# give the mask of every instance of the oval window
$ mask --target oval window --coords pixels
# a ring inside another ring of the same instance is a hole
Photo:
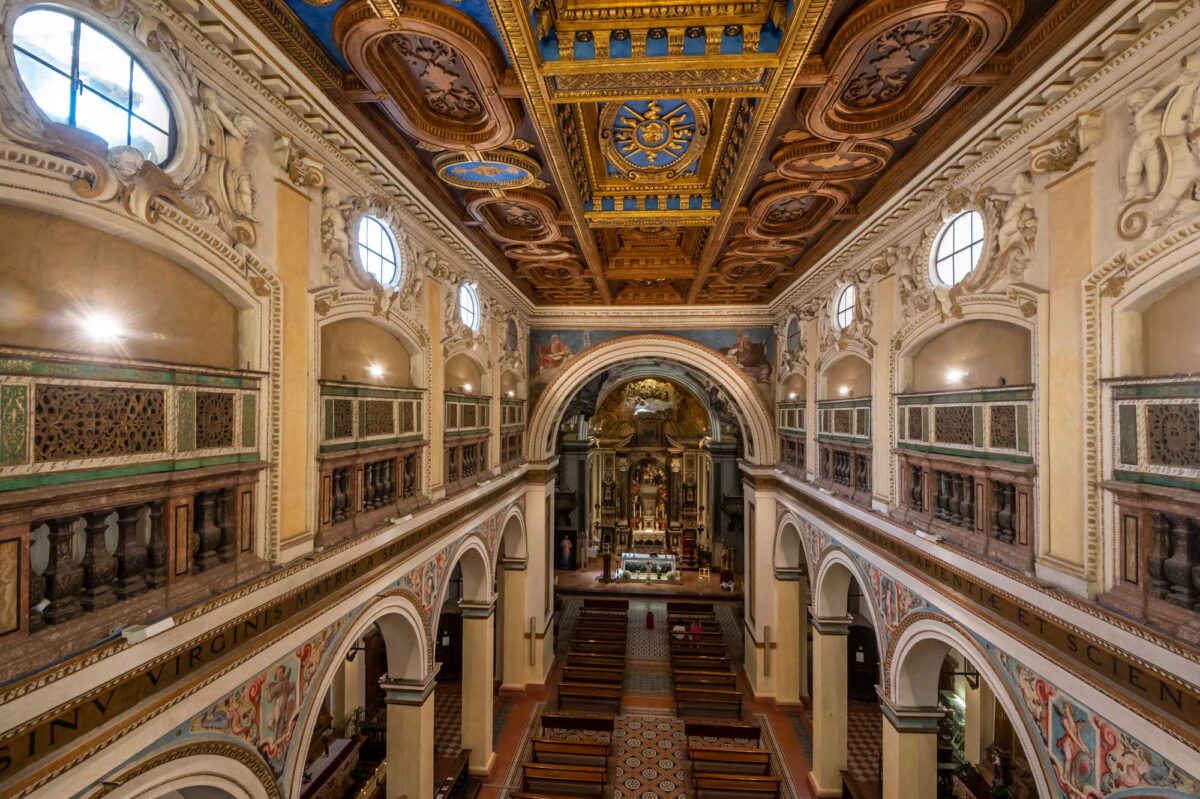
[[[838,328],[843,329],[852,323],[854,319],[856,300],[856,288],[852,285],[847,285],[842,289],[837,298],[835,309],[835,321]]]
[[[978,211],[969,210],[956,215],[945,224],[937,240],[935,247],[934,271],[937,279],[943,286],[953,286],[961,281],[977,267],[982,253],[984,238],[983,218]]]
[[[142,152],[150,162],[161,165],[169,159],[174,147],[174,125],[170,108],[163,93],[147,72],[128,50],[98,29],[72,15],[45,8],[33,8],[18,16],[13,29],[13,47],[17,69],[24,86],[40,109],[53,121],[86,130],[103,138],[110,147],[131,146]]]
[[[460,286],[459,295],[459,302],[460,318],[463,324],[473,331],[478,331],[480,322],[479,301],[477,292],[474,286],[468,283],[464,283]]]
[[[364,215],[359,222],[357,234],[358,255],[361,266],[370,276],[384,286],[394,286],[399,282],[400,272],[396,241],[389,227],[380,218],[370,215]]]

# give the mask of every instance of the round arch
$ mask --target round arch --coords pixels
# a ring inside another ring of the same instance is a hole
[[[752,380],[731,361],[712,350],[688,339],[669,335],[630,335],[607,340],[585,350],[567,363],[549,383],[536,404],[528,428],[529,456],[531,461],[546,461],[554,456],[554,438],[564,412],[573,395],[598,373],[621,362],[643,358],[651,358],[681,364],[695,369],[720,385],[727,391],[741,420],[747,443],[746,460],[756,465],[774,465],[777,459],[777,447],[771,413]]]
[[[851,359],[856,359],[861,361],[865,364],[869,381],[873,377],[871,373],[872,359],[870,354],[858,345],[852,343],[844,350],[836,351],[831,355],[820,361],[817,366],[816,395],[818,400],[838,398],[829,396],[829,375],[832,369],[838,364]]]
[[[932,707],[937,705],[937,679],[942,662],[951,648],[968,657],[989,687],[1011,722],[1029,763],[1038,763],[1042,768],[1032,769],[1040,796],[1051,796],[1042,749],[1029,730],[1008,682],[997,670],[990,656],[976,642],[948,620],[931,615],[926,615],[903,628],[895,641],[883,665],[888,700],[898,707]]]
[[[446,351],[443,355],[443,369],[454,360],[461,357],[470,362],[479,373],[480,384],[476,388],[474,393],[483,396],[490,396],[493,392],[493,375],[487,360],[477,347],[469,342],[460,342],[458,345]]]
[[[304,759],[297,754],[307,752],[317,723],[319,708],[348,653],[372,625],[377,625],[384,640],[389,677],[399,680],[422,681],[432,672],[431,636],[427,632],[421,612],[408,593],[392,592],[374,598],[356,616],[342,637],[316,685],[316,690],[297,722],[300,733],[295,739],[281,784],[287,787],[285,796],[301,796]]]
[[[105,781],[107,785],[117,785],[110,790],[96,795],[110,799],[158,799],[171,796],[196,797],[206,799],[217,796],[227,799],[278,799],[282,796],[265,762],[257,752],[226,741],[200,740],[159,752],[115,777]]]
[[[807,550],[801,530],[802,521],[789,511],[780,519],[776,530],[774,550],[774,566],[778,569],[792,569],[807,568],[812,561]]]
[[[616,389],[632,381],[645,377],[676,382],[687,390],[703,409],[709,424],[712,442],[721,443],[727,439],[718,414],[707,399],[707,392],[702,384],[683,367],[673,364],[665,368],[644,364],[641,364],[622,370],[618,378],[605,387],[595,401],[598,409]]]
[[[967,322],[978,321],[993,321],[1008,324],[1026,331],[1030,334],[1030,349],[1029,353],[1031,374],[1036,376],[1038,369],[1037,332],[1036,317],[1027,317],[1016,302],[1005,299],[985,298],[964,298],[960,315],[946,319],[937,310],[922,315],[899,331],[893,339],[892,356],[892,366],[893,392],[900,392],[911,376],[913,356],[926,344]]]
[[[849,615],[848,604],[851,579],[857,583],[864,597],[865,615],[871,624],[881,662],[887,650],[883,635],[883,626],[869,588],[870,583],[852,558],[843,549],[830,549],[822,557],[813,586],[813,606],[817,619],[843,618]]]
[[[398,340],[408,353],[411,362],[410,377],[414,387],[428,389],[430,381],[428,348],[420,343],[428,338],[418,321],[391,312],[381,315],[375,312],[375,295],[352,292],[340,292],[338,302],[329,306],[325,315],[318,315],[317,333],[318,351],[316,355],[319,364],[320,355],[319,348],[321,330],[334,323],[354,319],[364,320],[386,331]]]
[[[449,577],[458,565],[462,567],[462,600],[469,602],[481,603],[490,601],[494,598],[493,593],[494,578],[490,554],[484,541],[477,535],[472,534],[464,540],[456,550],[447,567],[445,574]],[[431,627],[433,640],[437,640],[441,615],[441,610],[450,580],[446,579],[439,588],[436,600],[432,607]]]
[[[527,559],[527,548],[526,523],[523,511],[519,506],[513,505],[506,514],[500,528],[500,536],[493,564],[500,560],[523,561]]]

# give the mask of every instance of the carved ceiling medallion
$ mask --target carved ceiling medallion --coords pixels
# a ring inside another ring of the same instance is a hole
[[[785,183],[766,186],[753,197],[750,215],[745,231],[749,237],[766,239],[787,238],[795,239],[804,238],[820,231],[833,220],[849,212],[850,200],[848,192],[836,184],[799,184]]]
[[[622,175],[632,180],[647,179],[670,179],[687,173],[703,152],[709,129],[709,112],[706,102],[675,99],[658,100],[636,100],[605,105],[600,115],[599,130],[601,148],[608,163]]]
[[[515,190],[498,197],[490,193],[474,192],[467,197],[467,209],[472,218],[482,225],[488,235],[502,243],[521,245],[541,245],[559,241],[562,235],[556,222],[557,208],[551,199],[539,193]]]
[[[476,190],[515,189],[536,184],[542,166],[532,157],[505,149],[499,149],[487,153],[481,157],[476,158],[466,154],[454,152],[444,153],[435,158],[433,164],[439,178],[445,182],[458,188]]]
[[[811,134],[838,141],[846,137],[897,138],[909,135],[912,129],[938,112],[961,88],[958,79],[976,71],[998,50],[1020,17],[1024,0],[928,0],[924,2],[876,0],[857,9],[841,27],[828,48],[825,60],[830,78],[815,92],[807,95],[798,112]]]
[[[840,143],[818,140],[800,142],[784,146],[770,156],[780,177],[798,181],[832,180],[841,181],[858,180],[874,176],[884,169],[894,153],[893,147],[888,142],[847,139]]]

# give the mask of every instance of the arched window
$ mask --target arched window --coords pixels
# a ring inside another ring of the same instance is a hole
[[[511,352],[516,352],[519,346],[519,340],[517,324],[514,320],[509,319],[507,324],[506,333],[506,348]]]
[[[475,286],[469,283],[463,283],[459,290],[459,309],[461,322],[473,331],[478,331],[481,320],[478,295]]]
[[[793,353],[799,348],[800,342],[800,325],[798,320],[794,318],[790,320],[787,330],[787,345],[788,351]]]
[[[843,329],[853,322],[854,318],[856,302],[856,289],[854,285],[847,285],[839,292],[835,305],[835,321],[838,328]]]
[[[358,256],[362,268],[377,281],[384,286],[393,286],[399,283],[400,271],[396,241],[389,227],[380,218],[370,215],[365,215],[360,218],[357,234]]]
[[[940,233],[934,249],[935,256],[934,269],[937,280],[944,286],[952,286],[961,281],[976,268],[982,253],[984,239],[983,218],[977,211],[967,210],[957,215],[947,222]]]
[[[13,31],[14,56],[21,80],[39,108],[53,121],[86,130],[105,139],[110,147],[131,146],[142,152],[150,162],[161,165],[169,159],[174,147],[174,131],[172,115],[164,95],[147,72],[126,49],[96,28],[69,14],[45,8],[35,8],[22,13],[16,20]]]

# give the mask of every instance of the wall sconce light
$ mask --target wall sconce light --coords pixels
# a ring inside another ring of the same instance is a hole
[[[789,392],[788,397],[789,400],[793,400],[797,399],[797,392],[792,391],[794,392]]]
[[[841,396],[850,396],[853,390],[848,386],[844,385],[839,387],[838,391]]]
[[[956,368],[952,368],[947,371],[945,377],[947,384],[957,384],[962,382],[967,375],[966,371]]]
[[[374,379],[379,379],[383,377],[384,371],[382,367],[376,364],[372,364],[367,367],[367,372],[370,377]]]
[[[91,340],[102,343],[116,343],[126,334],[119,319],[111,313],[96,311],[87,311],[78,318],[78,325],[82,333]]]
[[[506,391],[507,397],[511,398],[515,397],[515,391],[510,389],[511,390]]]
[[[463,393],[471,393],[472,389],[472,385],[469,383],[462,383],[461,389]]]

